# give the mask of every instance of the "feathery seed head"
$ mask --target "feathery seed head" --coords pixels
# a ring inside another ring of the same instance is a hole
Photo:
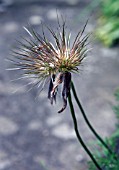
[[[59,84],[64,83],[62,92],[63,102],[64,103],[63,108],[58,112],[62,112],[66,107],[67,103],[67,99],[69,92],[70,88],[71,76],[71,72],[79,72],[79,66],[81,65],[82,61],[85,57],[87,52],[87,41],[89,37],[89,34],[83,37],[83,33],[87,24],[87,22],[85,25],[83,29],[84,30],[79,31],[72,45],[72,47],[70,47],[70,42],[71,34],[66,34],[66,28],[64,20],[62,26],[61,26],[58,22],[59,26],[57,33],[56,33],[50,28],[46,26],[49,31],[53,37],[55,42],[54,46],[48,39],[47,39],[43,29],[43,36],[41,36],[32,29],[29,31],[26,27],[25,30],[30,34],[31,38],[30,40],[23,38],[26,42],[27,43],[23,43],[19,42],[21,46],[19,51],[14,51],[15,57],[14,61],[15,65],[18,69],[22,70],[25,72],[23,74],[30,76],[30,75],[35,76],[33,77],[37,79],[36,85],[40,86],[44,86],[46,82],[50,82],[48,94],[48,98],[50,99],[51,103],[51,104],[56,100],[56,96],[58,87]]]

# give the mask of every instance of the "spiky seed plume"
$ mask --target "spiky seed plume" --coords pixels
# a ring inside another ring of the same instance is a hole
[[[46,37],[43,29],[42,28],[43,36],[41,36],[31,28],[32,29],[29,29],[25,28],[25,29],[29,34],[31,38],[28,40],[24,38],[25,43],[17,42],[20,44],[18,50],[14,51],[14,56],[15,58],[10,60],[14,63],[15,69],[23,70],[23,77],[31,77],[35,78],[35,85],[39,85],[37,86],[42,88],[40,89],[42,90],[46,82],[49,82],[49,86],[48,97],[50,100],[52,105],[54,100],[55,102],[56,100],[56,96],[58,87],[63,81],[63,89],[62,93],[63,103],[64,103],[62,108],[59,112],[59,113],[63,111],[66,107],[67,105],[67,98],[70,90],[71,74],[73,72],[79,72],[79,66],[81,65],[82,61],[86,56],[88,50],[87,49],[87,41],[90,35],[90,34],[83,36],[84,31],[87,24],[87,21],[84,27],[81,31],[79,31],[73,43],[72,47],[70,47],[70,41],[71,35],[70,33],[66,34],[66,24],[63,20],[63,24],[61,26],[58,21],[58,27],[57,33],[47,26],[46,27],[53,37],[55,42],[54,46]]]

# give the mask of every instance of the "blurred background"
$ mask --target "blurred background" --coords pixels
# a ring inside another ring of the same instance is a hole
[[[51,106],[49,101],[47,98],[47,88],[42,92],[37,100],[34,100],[38,94],[38,90],[36,87],[27,93],[28,87],[23,85],[27,83],[27,80],[14,81],[10,81],[20,76],[17,71],[6,71],[6,68],[9,68],[11,63],[8,62],[4,59],[10,57],[10,51],[16,44],[15,39],[21,40],[20,36],[28,37],[28,35],[23,28],[23,26],[28,26],[28,22],[37,32],[41,33],[41,22],[45,23],[56,30],[57,24],[57,12],[59,16],[63,15],[66,19],[68,30],[70,30],[72,34],[72,41],[80,29],[82,29],[87,19],[89,18],[88,24],[84,33],[93,32],[93,36],[90,45],[92,49],[88,54],[88,55],[84,62],[81,74],[72,76],[75,83],[78,95],[80,98],[89,119],[99,134],[103,137],[107,137],[111,135],[115,129],[116,118],[111,107],[115,104],[114,92],[119,85],[119,51],[118,47],[119,31],[119,1],[114,1],[116,4],[109,0],[102,1],[98,0],[0,0],[0,170],[67,170],[77,169],[83,170],[87,170],[87,161],[89,158],[79,144],[76,139],[68,106],[62,114],[57,114],[58,109],[60,109],[62,105],[62,101],[60,95],[59,96],[56,105]],[[75,102],[74,103],[79,125],[79,130],[83,138],[93,151],[97,149],[91,144],[95,139],[85,124]],[[46,34],[50,40],[51,36],[46,30]]]

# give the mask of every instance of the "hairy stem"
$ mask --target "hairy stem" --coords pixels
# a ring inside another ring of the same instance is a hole
[[[98,163],[95,159],[92,154],[83,141],[79,133],[77,123],[77,119],[76,118],[74,109],[71,96],[71,93],[69,93],[68,100],[70,108],[71,114],[73,121],[75,132],[78,140],[84,149],[90,157],[94,163],[96,167],[100,170],[102,170],[102,169]]]
[[[71,86],[74,97],[80,109],[85,121],[90,129],[96,137],[103,145],[109,152],[109,153],[114,154],[113,152],[109,147],[98,134],[94,129],[88,119],[82,106],[80,102],[78,97],[77,96],[75,88],[73,82],[71,82]]]

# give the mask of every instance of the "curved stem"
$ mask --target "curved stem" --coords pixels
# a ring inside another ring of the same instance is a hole
[[[74,125],[75,132],[78,140],[84,149],[90,157],[94,163],[96,167],[100,170],[102,170],[102,169],[97,162],[90,151],[85,144],[82,139],[79,133],[77,123],[77,119],[76,118],[74,109],[72,101],[71,95],[69,92],[68,100],[69,104],[72,117]]]
[[[89,121],[82,106],[77,96],[73,82],[71,82],[71,86],[74,97],[78,105],[85,120],[90,129],[93,133],[103,145],[109,152],[109,153],[114,154],[110,148],[109,147],[97,133],[92,126]]]

